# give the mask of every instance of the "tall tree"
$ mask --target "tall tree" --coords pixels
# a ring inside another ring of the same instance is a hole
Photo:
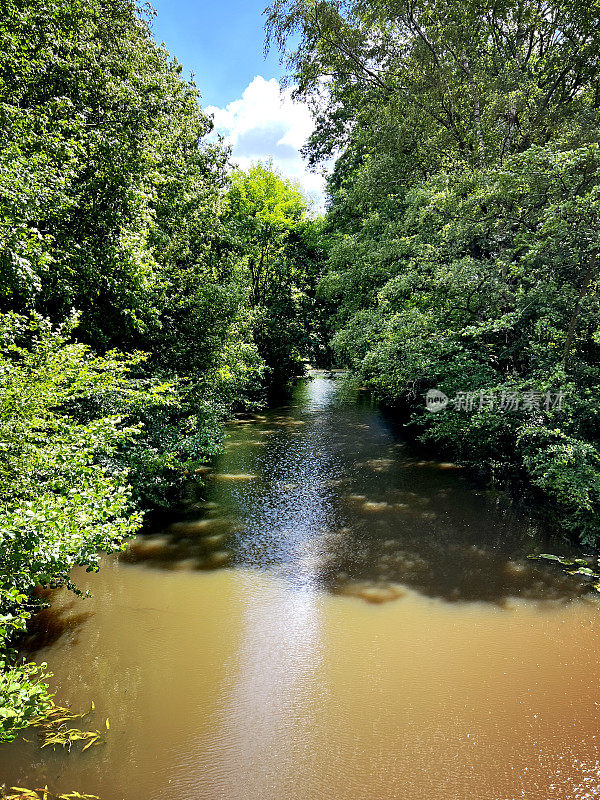
[[[596,0],[586,4],[565,0],[358,0],[276,0],[268,14],[269,38],[283,49],[293,37],[299,37],[299,45],[288,54],[287,61],[298,94],[312,100],[317,126],[308,148],[313,161],[341,151],[352,142],[372,153],[386,141],[408,158],[412,170],[428,171],[448,164],[448,159],[479,167],[535,145],[558,139],[574,144],[597,139],[598,103],[596,55],[600,41],[600,6]],[[359,129],[367,127],[370,136],[360,137]]]
[[[314,355],[318,335],[314,317],[316,284],[320,276],[319,269],[323,259],[320,246],[315,242],[314,232],[319,223],[309,217],[306,201],[299,187],[276,172],[271,165],[256,164],[247,171],[234,173],[228,195],[230,229],[246,269],[253,315],[254,338],[267,367],[267,379],[271,387],[280,387],[304,373],[306,363]]]

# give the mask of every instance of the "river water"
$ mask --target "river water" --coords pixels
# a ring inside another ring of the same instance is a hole
[[[454,465],[418,460],[364,393],[353,397],[338,382],[321,376],[300,385],[290,406],[229,425],[226,450],[192,500],[190,511],[153,535],[139,537],[122,558],[106,558],[98,575],[76,574],[76,582],[94,594],[86,600],[62,592],[38,626],[35,657],[48,662],[58,702],[83,710],[94,700],[96,708],[86,727],[110,726],[103,747],[54,753],[23,741],[0,748],[0,784],[91,792],[107,800],[540,800],[600,797],[600,613],[600,607],[585,585],[552,565],[527,559],[528,553],[556,551],[531,522],[499,500],[477,493]]]

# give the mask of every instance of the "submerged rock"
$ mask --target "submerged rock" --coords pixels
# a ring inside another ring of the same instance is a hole
[[[171,562],[165,565],[165,568],[172,571],[193,571],[199,569],[202,562],[196,558],[187,558]]]
[[[188,534],[205,534],[217,527],[219,522],[218,519],[210,518],[212,519],[203,519],[177,522],[171,525],[169,530],[173,533],[185,535]]]
[[[215,480],[224,481],[244,481],[255,480],[259,476],[252,474],[237,474],[220,473],[211,475]]]
[[[392,507],[386,502],[365,501],[362,507],[363,511],[378,513],[386,510]]]
[[[508,561],[504,568],[504,573],[511,577],[520,577],[526,575],[530,570],[529,565],[515,561]]]
[[[219,534],[215,535],[204,537],[202,541],[205,546],[210,547],[215,547],[223,543],[227,538],[226,534]]]
[[[365,466],[377,472],[384,472],[390,469],[390,468],[394,463],[394,459],[379,458],[381,459],[371,459],[358,466],[364,467]]]
[[[210,502],[200,501],[192,504],[188,507],[187,511],[202,511],[204,510],[211,511],[219,508],[219,504],[215,502]]]
[[[173,546],[172,542],[168,537],[160,536],[155,536],[151,538],[141,537],[131,542],[128,547],[128,552],[136,556],[149,556],[158,555]]]
[[[212,472],[212,467],[211,467],[207,465],[202,465],[194,470],[196,475],[203,475],[208,474]]]

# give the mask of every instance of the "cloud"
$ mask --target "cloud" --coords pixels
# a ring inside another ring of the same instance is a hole
[[[315,128],[311,114],[306,105],[292,100],[292,89],[282,89],[276,79],[265,80],[262,76],[256,76],[244,91],[241,98],[233,101],[223,108],[209,106],[204,110],[213,117],[216,130],[224,136],[225,140],[232,148],[232,161],[244,169],[254,162],[272,159],[275,166],[287,177],[298,181],[306,194],[313,199],[317,207],[323,208],[325,182],[322,176],[308,171],[299,151]]]

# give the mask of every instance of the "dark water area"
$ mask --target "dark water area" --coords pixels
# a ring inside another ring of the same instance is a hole
[[[430,597],[499,603],[512,596],[544,600],[573,597],[588,590],[588,583],[565,576],[559,568],[526,559],[533,552],[570,553],[567,542],[547,536],[535,521],[513,509],[507,499],[478,492],[454,464],[421,460],[401,438],[401,432],[364,393],[339,388],[341,380],[319,376],[299,386],[291,405],[229,424],[225,453],[205,476],[206,483],[189,513],[153,538],[144,538],[126,554],[127,561],[169,568],[209,569],[224,565],[270,570],[296,587],[311,586],[337,593],[364,591],[375,602],[394,596],[396,584],[407,585]]]
[[[531,552],[569,553],[566,543],[549,539],[535,523],[498,498],[478,492],[455,465],[419,460],[366,395],[347,391],[340,381],[319,376],[299,386],[289,405],[229,425],[225,452],[194,487],[188,511],[132,542],[122,557],[105,557],[98,575],[77,571],[72,577],[88,598],[60,591],[39,620],[29,645],[38,661],[47,661],[57,702],[81,712],[96,704],[84,727],[103,730],[105,743],[84,752],[41,749],[34,732],[0,749],[0,785],[92,793],[104,800],[528,800],[587,800],[600,797],[600,601],[585,579],[569,576],[557,565],[528,559]]]

